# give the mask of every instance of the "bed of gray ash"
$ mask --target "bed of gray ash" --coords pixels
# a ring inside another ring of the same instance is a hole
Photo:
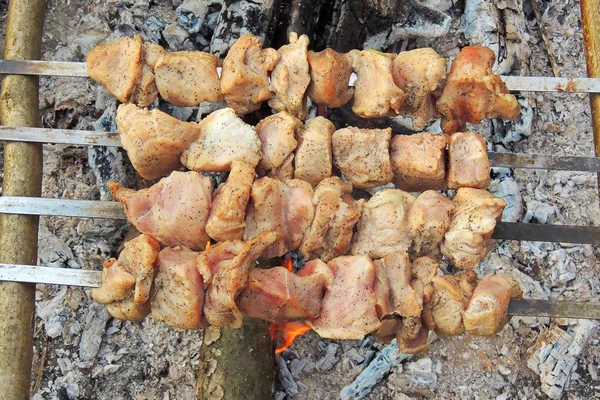
[[[408,358],[368,337],[362,341],[324,340],[312,332],[300,337],[278,360],[280,373],[275,385],[274,398],[315,399],[355,398],[400,400],[413,398],[482,399],[592,398],[600,396],[600,351],[595,323],[589,321],[514,318],[501,333],[489,338],[465,336],[433,339],[430,352]],[[194,399],[202,331],[173,330],[148,318],[139,324],[111,319],[104,307],[93,302],[87,289],[39,285],[35,325],[35,356],[32,388],[35,399]],[[436,29],[420,25],[394,28],[396,41],[389,50],[430,46],[449,58],[457,54],[461,45],[481,44],[503,49],[497,72],[503,74],[553,76],[553,69],[561,76],[585,76],[585,66],[578,3],[565,1],[452,1],[436,0],[422,3],[452,17]],[[138,31],[148,40],[161,41],[169,50],[198,49],[221,53],[231,41],[223,24],[227,17],[238,15],[238,29],[254,32],[255,7],[269,5],[273,1],[187,1],[177,10],[182,1],[118,0],[49,0],[44,37],[44,60],[84,60],[86,53],[99,42]],[[527,297],[578,300],[597,300],[600,286],[600,250],[588,245],[576,245],[507,241],[498,244],[478,272],[502,271],[518,279]],[[490,150],[559,155],[593,156],[589,103],[586,95],[554,94],[524,94],[522,119],[516,123],[487,122],[473,129],[487,136]],[[592,173],[495,170],[492,191],[509,202],[503,220],[558,224],[600,225],[596,178]],[[44,197],[109,200],[104,185],[109,180],[120,180],[125,186],[142,187],[123,152],[112,149],[45,145]],[[41,219],[39,263],[55,267],[100,270],[104,260],[116,254],[129,228],[125,222],[55,218]],[[45,127],[114,130],[115,101],[90,80],[78,78],[45,78],[41,80],[41,112]],[[181,119],[196,119],[197,109],[171,109]],[[390,45],[375,37],[368,42],[373,47]],[[436,39],[425,35],[450,30]],[[406,32],[422,36],[407,40]],[[4,32],[6,20],[2,19],[0,29]]]

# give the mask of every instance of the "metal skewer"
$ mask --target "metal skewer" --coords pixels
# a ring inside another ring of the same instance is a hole
[[[510,91],[530,91],[553,92],[594,93],[600,93],[600,79],[592,78],[545,77],[501,76],[501,78],[506,84]],[[87,68],[85,63],[81,62],[71,62],[23,60],[0,60],[0,74],[25,75],[54,76],[74,76],[87,77]],[[356,76],[353,72],[348,85],[353,86]],[[217,68],[217,73],[221,74],[221,68]]]

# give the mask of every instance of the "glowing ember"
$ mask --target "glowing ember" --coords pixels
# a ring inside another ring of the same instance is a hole
[[[280,324],[272,323],[270,327],[270,333],[271,337],[275,342],[278,347],[275,351],[276,355],[282,352],[292,344],[295,338],[312,329],[304,323],[294,322]]]
[[[206,245],[205,250],[209,249],[211,246],[211,242],[209,241],[207,241]]]
[[[287,270],[291,272],[293,271],[292,267],[293,265],[292,260],[290,256],[286,256],[284,260],[283,265]]]

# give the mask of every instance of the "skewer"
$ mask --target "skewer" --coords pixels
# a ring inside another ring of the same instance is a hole
[[[97,271],[23,265],[7,264],[0,264],[0,281],[6,281],[86,287],[101,287],[102,272]],[[567,318],[600,319],[600,303],[588,303],[568,301],[539,300],[527,299],[514,299],[510,301],[508,311],[509,315],[518,316]]]
[[[107,132],[65,129],[55,129],[15,127],[0,126],[0,140],[7,141],[33,142],[44,143],[79,145],[86,146],[91,145],[117,147],[121,147],[120,137],[117,132]],[[505,153],[487,152],[492,167],[500,167],[530,169],[543,169],[592,172],[600,173],[600,158],[594,157],[564,156],[553,156],[517,153]]]
[[[594,78],[539,77],[509,76],[501,76],[501,78],[507,85],[510,91],[529,91],[552,92],[595,93],[600,93],[600,79]],[[87,68],[85,63],[81,62],[70,62],[23,60],[0,60],[0,74],[25,75],[54,76],[72,76],[87,77]],[[349,86],[353,86],[357,76],[353,73],[350,79]],[[222,68],[217,68],[219,76]]]

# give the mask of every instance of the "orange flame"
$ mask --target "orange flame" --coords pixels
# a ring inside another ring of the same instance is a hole
[[[283,324],[272,323],[270,327],[270,333],[271,337],[276,343],[278,347],[275,351],[276,355],[282,352],[291,345],[296,337],[301,335],[312,329],[309,326],[303,323],[297,322],[290,322],[288,323],[281,323]]]
[[[293,271],[292,267],[293,265],[292,260],[290,256],[286,256],[284,260],[283,265],[287,270],[291,272]]]
[[[211,241],[209,241],[211,240],[207,241],[206,245],[205,250],[208,250],[211,246]]]

